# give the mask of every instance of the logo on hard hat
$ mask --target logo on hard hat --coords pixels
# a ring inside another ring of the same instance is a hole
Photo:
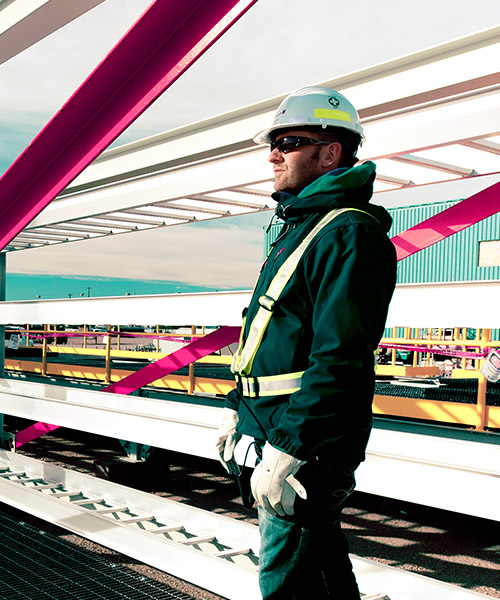
[[[336,98],[334,97],[330,97],[329,96],[328,101],[332,106],[337,107],[340,105],[340,101]]]

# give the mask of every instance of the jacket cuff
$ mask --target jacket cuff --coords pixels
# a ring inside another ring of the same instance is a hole
[[[268,439],[269,444],[270,444],[279,450],[300,460],[308,461],[308,457],[303,455],[303,448],[295,443],[291,439],[276,434],[272,430],[269,434]]]

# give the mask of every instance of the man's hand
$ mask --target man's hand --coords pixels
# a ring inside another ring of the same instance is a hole
[[[216,443],[216,449],[220,461],[229,474],[239,474],[239,468],[233,457],[235,446],[241,438],[241,434],[237,433],[236,428],[238,421],[238,414],[235,410],[225,407],[223,410],[223,416],[218,431],[218,439]]]
[[[264,447],[262,460],[256,467],[251,478],[251,486],[253,495],[257,503],[270,514],[284,516],[293,514],[296,492],[306,498],[306,491],[293,476],[305,462],[285,453],[266,442]]]

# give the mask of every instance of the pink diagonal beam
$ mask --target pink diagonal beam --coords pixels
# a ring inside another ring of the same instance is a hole
[[[241,328],[225,326],[191,343],[184,347],[105,388],[101,391],[113,393],[128,394],[202,358],[234,342],[238,341]]]
[[[403,259],[448,237],[467,228],[472,225],[500,211],[500,181],[472,196],[407,230],[392,238],[392,241],[396,247],[398,261]]]
[[[124,394],[128,394],[202,358],[239,340],[240,328],[225,326],[193,342],[187,346],[178,350],[111,385],[104,388],[100,391]],[[58,428],[60,426],[38,422],[16,434],[16,449],[20,446]]]
[[[25,227],[84,169],[225,32],[256,0],[156,0],[66,103],[4,174],[0,181],[0,249],[2,249]]]

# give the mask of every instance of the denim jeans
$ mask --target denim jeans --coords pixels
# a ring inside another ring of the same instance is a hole
[[[339,518],[342,508],[342,501],[348,496],[347,492],[340,502],[320,505],[316,503],[306,511],[298,505],[295,516],[287,517],[272,516],[259,506],[258,512],[261,546],[259,564],[259,581],[263,600],[359,600],[360,596],[348,552],[348,544],[341,530]]]

